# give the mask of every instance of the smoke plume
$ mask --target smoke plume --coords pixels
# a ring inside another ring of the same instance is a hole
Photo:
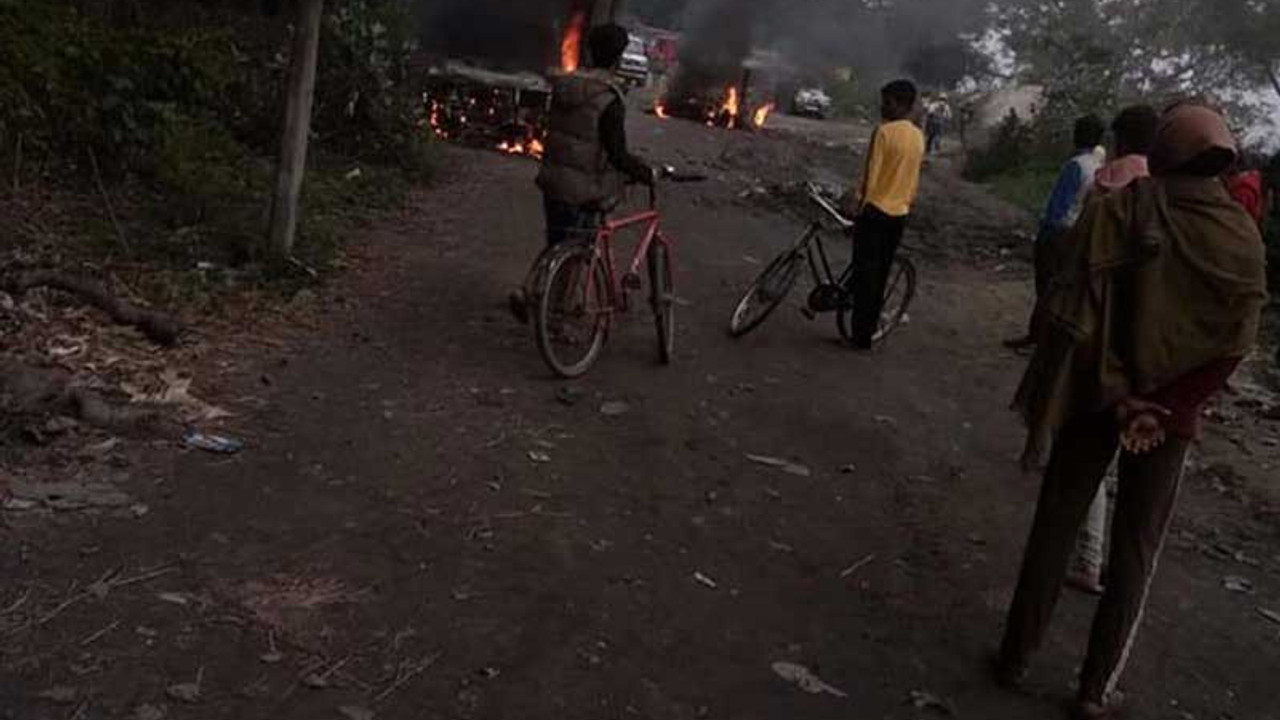
[[[560,35],[569,17],[579,4],[572,0],[424,0],[422,14],[422,46],[431,56],[464,60],[495,69],[513,71],[541,71],[557,64]]]

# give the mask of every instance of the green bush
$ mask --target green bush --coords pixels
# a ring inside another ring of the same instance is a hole
[[[177,116],[168,120],[156,143],[151,177],[167,199],[158,208],[159,219],[175,230],[197,230],[195,251],[198,256],[187,260],[212,260],[237,265],[252,259],[252,250],[262,235],[265,221],[265,198],[269,197],[271,164],[260,162],[222,126],[210,120]],[[168,248],[169,254],[188,252],[194,248],[187,246]]]
[[[1035,155],[1035,134],[1031,125],[1022,120],[1012,109],[998,127],[987,145],[969,152],[964,170],[965,178],[975,181],[984,181],[993,177],[1022,170],[1030,163]]]
[[[145,163],[178,108],[182,114],[224,114],[230,99],[234,98],[235,62],[217,45],[226,40],[223,31],[193,31],[183,34],[159,33],[141,29],[117,29],[79,14],[73,7],[48,0],[0,1],[0,133],[7,138],[22,137],[26,148],[66,158],[80,157],[90,148],[110,170],[127,171]]]
[[[97,192],[84,159],[96,158],[136,252],[189,271],[198,260],[236,266],[252,260],[265,235],[282,121],[282,100],[290,41],[288,23],[263,19],[257,2],[214,3],[203,0],[170,0],[126,5],[69,3],[64,0],[0,0],[0,164],[17,167],[6,154],[22,149],[22,169],[43,168],[43,178],[67,183],[71,195]],[[417,28],[407,0],[345,0],[326,7],[298,252],[318,268],[331,256],[339,224],[371,216],[404,198],[412,183],[428,181],[437,165],[437,149],[418,125],[421,104],[408,81]],[[84,213],[77,233],[87,250],[97,236],[113,238],[112,228]],[[136,16],[148,4],[146,17]]]
[[[1027,165],[987,179],[988,184],[996,195],[1036,216],[1042,214],[1060,172],[1060,168],[1043,161],[1033,161]]]
[[[856,80],[851,81],[834,83],[828,88],[828,92],[832,99],[832,112],[836,117],[870,119],[878,117],[880,99],[878,89],[868,84],[860,83]]]

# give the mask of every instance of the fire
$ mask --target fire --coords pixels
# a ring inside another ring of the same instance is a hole
[[[660,100],[654,104],[654,113],[657,118],[665,119],[669,117],[668,112],[667,114],[665,103]]]
[[[447,139],[448,135],[442,126],[441,117],[441,109],[440,104],[433,99],[430,104],[429,125],[434,133],[442,139]]]
[[[730,85],[726,92],[726,98],[720,108],[710,114],[707,124],[712,127],[719,122],[729,129],[736,129],[741,110],[741,106],[738,88]]]
[[[571,18],[567,27],[561,43],[561,69],[568,74],[578,71],[581,55],[581,46],[587,23],[587,13],[578,10]]]
[[[537,159],[541,159],[545,151],[545,146],[541,141],[535,138],[528,141],[527,143],[522,141],[504,141],[497,146],[497,150],[507,154],[528,156]]]
[[[753,125],[757,128],[763,128],[766,124],[770,115],[776,108],[776,104],[772,103],[768,103],[755,111],[753,118]]]

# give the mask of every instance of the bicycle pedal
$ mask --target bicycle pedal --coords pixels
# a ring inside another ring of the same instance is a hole
[[[622,282],[623,288],[629,291],[639,291],[642,287],[642,281],[639,275],[635,273],[628,273],[623,277]]]

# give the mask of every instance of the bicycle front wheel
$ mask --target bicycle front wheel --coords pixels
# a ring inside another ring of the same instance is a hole
[[[594,365],[604,347],[610,320],[608,279],[601,263],[597,261],[593,246],[569,242],[558,247],[544,257],[544,266],[540,271],[534,327],[538,348],[545,362],[560,377],[571,379],[581,377]]]
[[[770,316],[790,293],[795,286],[803,269],[805,257],[799,250],[793,249],[777,257],[754,282],[740,301],[733,314],[730,323],[730,335],[735,338],[741,338],[758,327]]]
[[[651,300],[658,340],[659,360],[664,365],[670,365],[674,359],[675,337],[675,295],[674,280],[669,247],[661,243],[655,243],[649,250],[649,270],[651,282]]]
[[[909,258],[899,256],[894,259],[885,293],[878,327],[872,339],[873,343],[878,344],[883,342],[906,321],[908,312],[917,291],[917,270]],[[839,312],[837,317],[839,332],[846,342],[853,343],[853,306],[849,302]]]

